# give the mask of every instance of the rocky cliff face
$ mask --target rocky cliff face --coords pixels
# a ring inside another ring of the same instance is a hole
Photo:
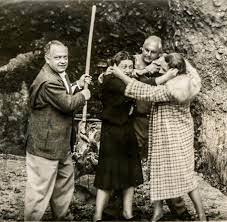
[[[102,68],[100,64],[120,50],[124,49],[134,53],[139,52],[144,39],[151,34],[159,35],[163,39],[164,51],[169,52],[176,51],[182,53],[198,70],[202,78],[203,89],[192,105],[192,112],[195,119],[195,129],[196,137],[195,141],[197,164],[198,169],[209,169],[212,174],[216,172],[220,183],[226,184],[227,178],[227,99],[226,74],[227,46],[227,13],[227,2],[223,0],[172,0],[168,2],[164,0],[154,1],[91,1],[87,0],[61,1],[26,1],[16,0],[2,2],[0,13],[0,59],[0,93],[0,118],[2,123],[0,127],[1,143],[0,148],[2,152],[12,152],[12,147],[17,147],[17,153],[21,153],[22,149],[18,151],[18,147],[22,147],[27,111],[26,101],[27,95],[26,89],[35,77],[44,62],[40,50],[47,41],[53,39],[58,39],[64,42],[69,46],[70,54],[70,66],[68,70],[72,81],[79,77],[84,70],[91,9],[92,4],[96,3],[97,9],[93,45],[91,71],[96,79]],[[89,110],[93,115],[100,110],[98,99],[99,90],[95,81],[92,87],[94,95],[90,104]]]
[[[227,65],[226,67],[227,57],[227,50],[226,46],[227,40],[225,35],[227,30],[226,22],[227,16],[226,17],[227,2],[221,0],[198,1],[188,1],[187,4],[176,1],[173,3],[175,23],[175,50],[185,51],[189,59],[193,61],[201,76],[203,85],[202,90],[195,103],[193,112],[195,116],[196,134],[197,146],[202,157],[202,162],[201,167],[205,165],[212,171],[212,169],[217,172],[221,178],[221,181],[225,184],[227,180],[227,156],[226,123],[227,119],[226,110],[227,104],[226,77]],[[183,15],[181,20],[179,19],[180,15]]]

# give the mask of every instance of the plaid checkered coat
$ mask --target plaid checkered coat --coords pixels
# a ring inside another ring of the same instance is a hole
[[[197,185],[194,179],[194,157],[193,138],[194,134],[193,127],[193,120],[190,113],[189,103],[183,104],[178,104],[169,91],[166,85],[152,86],[136,81],[132,81],[126,88],[125,95],[140,100],[153,102],[149,123],[149,144],[148,161],[150,176],[150,196],[151,200],[160,200],[178,197],[195,189]]]

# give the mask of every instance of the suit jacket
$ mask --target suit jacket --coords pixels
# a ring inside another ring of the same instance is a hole
[[[65,86],[60,76],[56,73],[46,64],[45,64],[31,85],[29,95],[30,93],[30,113],[27,136],[26,145],[27,150],[29,153],[49,159],[56,160],[64,159],[70,151],[70,142],[72,138],[73,113],[81,107],[86,102],[84,97],[79,91],[73,95],[72,93],[67,93]]]

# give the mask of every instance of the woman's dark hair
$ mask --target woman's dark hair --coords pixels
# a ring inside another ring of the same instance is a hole
[[[134,63],[134,59],[132,55],[131,55],[126,51],[121,51],[119,52],[112,57],[112,59],[108,60],[108,65],[113,66],[114,64],[119,65],[119,63],[123,60],[132,60]]]
[[[178,74],[185,74],[186,72],[186,64],[184,59],[183,56],[182,56],[178,53],[171,53],[165,56],[165,60],[168,64],[169,68],[177,68],[179,70]]]

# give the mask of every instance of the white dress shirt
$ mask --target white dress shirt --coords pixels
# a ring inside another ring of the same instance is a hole
[[[66,74],[64,71],[63,73],[59,73],[60,76],[63,81],[64,84],[68,93],[69,93],[69,86],[66,79]]]

